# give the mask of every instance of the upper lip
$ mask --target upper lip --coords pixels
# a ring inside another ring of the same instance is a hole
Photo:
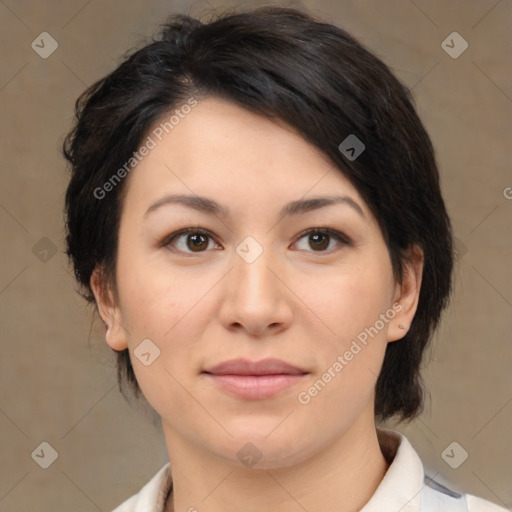
[[[252,361],[245,359],[239,358],[222,362],[205,370],[206,373],[218,375],[266,375],[287,374],[294,375],[305,374],[307,372],[284,361],[274,358],[269,358],[258,361]]]

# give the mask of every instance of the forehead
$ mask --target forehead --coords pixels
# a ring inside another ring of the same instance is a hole
[[[295,130],[279,120],[272,120],[249,111],[221,98],[208,98],[198,102],[186,115],[176,117],[172,126],[164,124],[172,114],[166,115],[149,129],[146,136],[151,138],[153,147],[130,174],[127,201],[153,200],[166,193],[178,193],[225,196],[229,192],[231,201],[250,196],[256,199],[282,203],[308,195],[323,195],[337,193],[350,194],[361,206],[364,211],[368,211],[356,189],[337,167],[316,147],[303,139]]]

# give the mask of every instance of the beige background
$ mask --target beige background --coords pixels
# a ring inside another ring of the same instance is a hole
[[[152,423],[149,411],[136,412],[117,391],[113,360],[84,302],[77,294],[64,253],[62,211],[67,176],[60,149],[64,133],[69,129],[74,101],[81,91],[117,65],[123,52],[136,45],[172,12],[200,14],[206,9],[257,5],[249,2],[221,2],[78,0],[69,1],[1,0],[0,5],[0,36],[2,59],[0,74],[1,142],[0,221],[2,248],[0,263],[1,384],[0,399],[0,512],[37,511],[107,512],[135,492],[168,460],[160,429]],[[512,507],[512,374],[509,369],[512,358],[512,198],[511,152],[512,79],[512,2],[508,0],[395,0],[303,2],[310,11],[345,28],[376,52],[414,92],[419,112],[436,146],[444,194],[458,240],[457,288],[455,298],[436,339],[432,362],[425,374],[432,396],[431,405],[417,421],[397,428],[407,434],[427,467],[457,488],[504,505]],[[458,31],[470,46],[457,60],[450,57],[440,45],[451,32]],[[48,59],[42,59],[30,46],[42,31],[50,33],[60,46]],[[58,459],[46,470],[38,466],[30,455],[45,440],[58,452]],[[470,454],[458,469],[451,469],[440,455],[455,440]],[[58,251],[52,257],[51,242]]]

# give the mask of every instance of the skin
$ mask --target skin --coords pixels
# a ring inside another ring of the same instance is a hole
[[[242,502],[245,512],[318,510],[342,512],[357,511],[371,498],[388,468],[377,439],[374,414],[374,389],[388,343],[402,338],[413,320],[419,297],[423,259],[420,249],[411,246],[403,284],[394,281],[389,255],[378,224],[354,186],[315,148],[284,124],[255,115],[221,98],[204,98],[131,172],[121,219],[117,268],[117,297],[105,287],[98,269],[90,279],[101,316],[107,326],[106,341],[114,351],[129,348],[138,383],[148,401],[160,415],[175,486],[165,510],[238,511]],[[268,399],[248,400],[227,394],[201,373],[207,367],[238,356],[257,361],[267,357],[280,358],[309,372],[299,384]],[[305,406],[296,397],[318,380],[350,346],[353,340],[396,303],[403,309]],[[210,215],[176,204],[163,206],[144,217],[151,204],[169,193],[206,196],[229,208],[228,217]],[[333,194],[351,197],[362,208],[363,216],[346,204],[338,204],[280,219],[277,212],[289,201]],[[199,239],[199,252],[185,234],[166,246],[160,242],[183,228],[198,226],[210,231],[212,238]],[[162,351],[149,367],[133,356],[134,349],[147,337]],[[263,247],[263,253],[249,265],[235,249],[249,235]],[[319,241],[301,233],[309,228],[327,226],[337,230],[352,241],[346,245],[329,236]],[[249,441],[263,456],[254,467],[245,467],[236,454]]]

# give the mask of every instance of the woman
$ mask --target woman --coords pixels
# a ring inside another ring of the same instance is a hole
[[[451,226],[442,197],[432,144],[413,107],[410,94],[385,65],[343,30],[292,9],[265,8],[246,13],[225,15],[206,24],[186,16],[172,16],[158,38],[126,59],[115,71],[89,88],[77,102],[76,124],[63,146],[72,173],[66,197],[68,253],[85,298],[95,305],[106,326],[106,343],[117,353],[119,386],[143,395],[160,416],[170,462],[140,491],[115,511],[335,511],[499,511],[505,509],[474,496],[457,494],[425,476],[420,459],[404,435],[375,425],[389,418],[411,421],[423,410],[424,391],[419,370],[422,357],[450,296],[453,259]]]

